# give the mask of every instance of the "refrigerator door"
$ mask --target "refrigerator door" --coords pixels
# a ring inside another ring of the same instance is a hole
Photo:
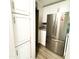
[[[69,12],[65,12],[67,13],[64,13],[64,18],[62,19],[60,19],[60,23],[59,32],[59,37],[58,35],[59,38],[57,39],[61,40],[65,40],[66,38],[67,31],[68,25],[69,21],[70,23],[69,16]],[[61,17],[62,17],[62,16],[61,15]]]
[[[49,36],[55,38],[56,38],[57,25],[56,22],[56,15],[54,14],[48,14],[47,17],[47,36]]]

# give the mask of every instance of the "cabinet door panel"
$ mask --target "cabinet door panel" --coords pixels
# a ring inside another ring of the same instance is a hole
[[[17,47],[16,48],[17,59],[30,59],[30,42],[28,42],[26,43],[21,45]]]
[[[46,46],[46,39],[45,41],[46,37],[46,31],[41,30],[41,44],[45,46]]]
[[[30,6],[29,8],[30,0],[13,0],[14,4],[14,8],[13,11],[16,12],[24,14],[27,14],[25,15],[29,14],[29,10]]]
[[[14,15],[15,19],[14,18],[15,21],[14,26],[15,38],[16,46],[25,42],[29,40],[30,40],[30,21],[29,17],[25,16],[26,17],[18,15]]]

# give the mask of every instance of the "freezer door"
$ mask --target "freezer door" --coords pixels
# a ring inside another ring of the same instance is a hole
[[[47,43],[46,46],[50,51],[56,53],[58,55],[63,56],[64,54],[64,41],[56,40],[51,38],[51,41],[50,39],[49,41],[50,37],[47,42],[45,43]]]

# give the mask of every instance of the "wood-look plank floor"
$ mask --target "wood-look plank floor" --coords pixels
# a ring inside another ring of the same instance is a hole
[[[64,58],[57,55],[53,53],[46,48],[44,46],[40,45],[37,55],[36,59],[64,59]]]

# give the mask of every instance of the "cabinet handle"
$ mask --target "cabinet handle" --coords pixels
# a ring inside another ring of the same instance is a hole
[[[16,54],[18,57],[18,50],[16,50]]]
[[[14,9],[14,1],[12,1],[12,9]]]

